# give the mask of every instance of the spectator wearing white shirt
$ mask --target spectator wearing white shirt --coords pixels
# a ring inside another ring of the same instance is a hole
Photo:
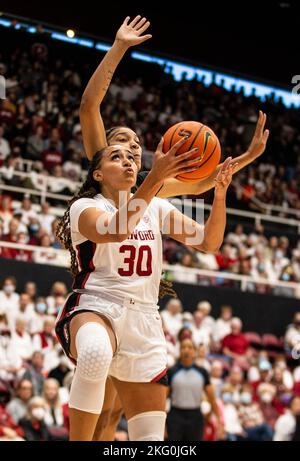
[[[0,379],[10,382],[14,381],[22,370],[22,365],[23,361],[22,360],[15,349],[11,345],[11,334],[7,332],[1,332],[0,337]]]
[[[203,326],[203,321],[205,318],[203,312],[199,311],[195,311],[193,316],[194,318],[194,324],[192,327],[192,335],[193,341],[197,347],[201,344],[204,344],[208,349],[209,351],[211,340],[211,336],[210,331],[204,324]]]
[[[214,360],[211,365],[210,374],[211,378],[211,382],[214,387],[216,396],[218,398],[222,397],[221,396],[221,392],[223,388],[224,383],[223,374],[223,366],[222,362],[218,360]]]
[[[30,220],[33,219],[38,219],[38,215],[37,214],[32,208],[32,203],[29,196],[25,194],[23,199],[21,208],[17,209],[15,213],[21,215],[21,222],[26,226],[30,225]]]
[[[177,337],[178,333],[182,326],[182,304],[180,300],[175,298],[171,298],[167,303],[164,310],[161,313],[161,315],[167,330],[172,336]]]
[[[0,166],[6,158],[10,155],[11,151],[10,145],[8,141],[3,137],[4,133],[4,130],[2,126],[0,126]]]
[[[48,202],[44,202],[41,206],[41,212],[39,215],[39,220],[41,228],[45,229],[50,236],[52,232],[52,224],[55,219],[54,215],[50,213],[50,206]]]
[[[27,293],[22,293],[19,298],[19,304],[18,309],[8,313],[7,316],[9,327],[11,332],[15,332],[16,318],[21,316],[22,318],[26,323],[26,329],[32,320],[34,316],[34,310],[33,305],[29,296]]]
[[[235,229],[234,232],[229,232],[226,237],[225,240],[226,243],[231,243],[229,244],[235,245],[239,247],[245,244],[247,240],[247,236],[244,232],[243,227],[241,224],[238,224]]]
[[[33,346],[32,341],[30,335],[26,331],[26,322],[23,316],[18,316],[15,321],[15,330],[12,334],[10,345],[10,349],[15,351],[18,356],[23,360],[29,360],[32,355],[33,351]]]
[[[238,437],[242,437],[243,433],[243,429],[240,421],[238,412],[237,407],[234,401],[233,391],[230,385],[225,385],[222,390],[221,396],[223,404],[223,413],[224,425],[227,441],[237,441]]]
[[[300,312],[296,312],[294,315],[293,324],[290,325],[287,330],[285,336],[285,340],[286,348],[291,351],[294,347],[298,347],[300,351]]]
[[[215,319],[211,316],[209,315],[211,311],[212,307],[210,303],[209,302],[205,300],[206,301],[202,301],[197,304],[197,310],[203,313],[204,317],[202,323],[203,327],[207,328],[212,336],[212,332],[213,333],[215,325]]]
[[[28,325],[28,330],[31,335],[33,335],[43,330],[43,326],[47,316],[47,311],[48,307],[47,306],[46,299],[43,297],[38,297],[35,305],[34,314],[35,314],[32,318]]]
[[[291,441],[293,437],[296,427],[296,417],[300,415],[300,396],[294,396],[290,403],[290,409],[286,411],[286,413],[280,416],[275,424],[275,431],[273,441]]]
[[[55,343],[54,329],[55,325],[55,320],[52,316],[47,316],[44,321],[43,325],[43,329],[34,335],[33,340],[33,344],[34,350],[40,351],[42,350],[44,354],[44,356],[47,352],[47,350],[51,351],[54,347]]]
[[[221,311],[220,316],[215,322],[213,336],[214,341],[218,343],[222,343],[221,342],[225,336],[229,335],[231,332],[231,322],[233,313],[232,311],[232,307],[227,305],[223,305],[225,306],[221,306]]]
[[[6,315],[10,312],[17,312],[19,303],[19,294],[15,292],[17,283],[15,278],[10,276],[5,278],[3,282],[2,289],[0,292],[0,313],[5,313]]]

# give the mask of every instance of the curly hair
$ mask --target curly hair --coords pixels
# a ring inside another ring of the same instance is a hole
[[[76,253],[73,247],[71,238],[70,215],[70,208],[73,203],[77,200],[81,198],[92,198],[100,193],[100,184],[93,177],[93,172],[99,167],[99,163],[105,150],[105,148],[96,153],[91,161],[86,180],[82,185],[77,194],[68,202],[68,206],[63,216],[59,221],[56,231],[56,236],[57,238],[67,250],[69,250],[71,258],[71,263],[70,272],[74,278],[79,272],[78,262],[77,260]]]

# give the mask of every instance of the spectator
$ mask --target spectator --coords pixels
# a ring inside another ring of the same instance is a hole
[[[10,155],[11,151],[9,143],[7,139],[5,138],[4,137],[4,130],[2,126],[0,124],[0,166],[2,166],[5,159]]]
[[[221,391],[223,387],[224,383],[223,374],[223,364],[222,362],[218,360],[214,360],[211,365],[210,375],[211,383],[214,387],[216,397],[219,398],[221,397]]]
[[[10,348],[15,351],[15,354],[23,360],[29,360],[33,352],[33,348],[32,341],[30,336],[26,330],[26,321],[22,315],[19,315],[15,321],[15,329],[12,334],[10,345]]]
[[[48,235],[52,235],[52,224],[55,219],[54,215],[50,213],[50,207],[49,202],[43,202],[41,206],[41,212],[39,215],[39,220],[41,228],[45,229],[48,234]]]
[[[224,337],[230,334],[232,332],[231,331],[232,310],[231,306],[223,305],[221,309],[220,317],[216,320],[214,330],[213,337],[214,341],[219,345],[224,338]]]
[[[6,277],[3,282],[2,286],[2,290],[0,292],[0,312],[8,314],[14,312],[18,311],[19,299],[19,295],[16,291],[16,287],[17,283],[15,277]]]
[[[286,346],[288,351],[290,351],[295,347],[299,347],[300,343],[300,312],[295,312],[294,317],[293,324],[289,326],[286,332],[285,339]]]
[[[182,304],[180,300],[174,298],[169,300],[161,314],[163,320],[166,328],[172,336],[176,337],[182,325]]]
[[[60,386],[63,387],[64,385],[64,380],[65,378],[70,372],[74,367],[73,365],[67,357],[63,354],[61,354],[59,358],[59,362],[58,366],[54,368],[49,372],[48,377],[48,378],[52,378],[59,382]]]
[[[9,223],[13,216],[12,202],[12,198],[11,197],[7,195],[3,195],[1,199],[0,214],[0,221],[2,221],[3,225],[3,233],[6,234],[9,232]]]
[[[283,415],[279,417],[275,425],[275,431],[273,441],[291,441],[295,432],[296,428],[296,421],[300,414],[300,396],[294,396],[290,402],[289,409]]]
[[[209,315],[211,311],[212,307],[210,303],[207,301],[202,301],[197,304],[197,310],[203,313],[204,317],[202,323],[203,327],[207,328],[209,332],[211,336],[213,332],[215,327],[215,321],[213,317]]]
[[[35,219],[39,218],[38,217],[37,213],[33,210],[31,201],[30,196],[26,194],[23,199],[22,201],[22,205],[20,209],[16,210],[16,213],[21,216],[21,221],[25,226],[29,226],[30,222],[30,220]]]
[[[241,403],[239,407],[239,415],[244,432],[245,431],[246,435],[245,439],[248,441],[271,441],[273,436],[273,432],[270,426],[265,423],[264,418],[259,406],[256,402],[253,402],[253,398],[251,386],[247,385],[244,385],[242,391],[240,399]]]
[[[21,419],[25,417],[28,411],[28,404],[30,400],[33,396],[33,387],[31,382],[25,379],[19,380],[16,390],[16,397],[11,400],[8,404],[6,408],[8,412],[14,420],[17,425]]]
[[[245,336],[242,332],[242,321],[236,317],[231,319],[231,333],[223,338],[222,345],[222,349],[224,354],[232,359],[241,365],[247,368],[246,359],[249,349],[249,344]]]
[[[62,305],[63,300],[66,298],[67,294],[67,289],[66,285],[62,282],[56,281],[53,285],[51,289],[51,294],[46,299],[46,300],[48,307],[48,314],[53,315],[57,315],[58,311],[58,307]]]
[[[64,422],[63,407],[60,400],[59,391],[59,383],[55,379],[51,378],[45,381],[43,391],[43,397],[46,403],[46,414],[44,420],[53,436],[60,440],[68,440],[68,433],[67,428],[64,427]]]
[[[274,430],[275,424],[280,414],[276,407],[273,403],[276,393],[276,387],[271,384],[267,383],[263,383],[258,386],[257,392],[259,400],[259,403],[264,419],[269,426]]]
[[[33,160],[38,160],[41,158],[41,154],[44,149],[44,142],[43,138],[44,134],[44,130],[42,125],[38,125],[40,126],[37,126],[35,134],[29,136],[27,144],[27,158]]]
[[[196,310],[193,315],[194,319],[194,324],[192,327],[193,336],[193,340],[198,347],[201,344],[203,344],[209,349],[211,341],[210,330],[203,323],[205,317],[202,311]]]
[[[18,426],[13,420],[6,408],[6,404],[10,401],[10,392],[4,382],[0,382],[0,441],[21,441],[25,439],[23,439],[24,433],[21,427]]]
[[[43,297],[38,297],[36,301],[34,315],[31,321],[29,322],[28,327],[28,331],[33,335],[43,330],[44,323],[47,315],[47,311],[48,307],[47,306],[46,299]]]
[[[32,398],[29,402],[28,408],[28,412],[26,417],[20,420],[20,425],[23,430],[27,441],[49,441],[53,440],[48,427],[45,422],[46,412],[46,403],[44,399],[37,396]]]
[[[28,380],[32,382],[34,391],[34,395],[41,395],[42,393],[45,378],[43,374],[44,358],[42,352],[37,351],[32,354],[31,359],[24,374],[22,378]]]
[[[18,310],[6,313],[11,331],[13,333],[15,329],[16,319],[18,317],[23,319],[25,323],[25,327],[30,324],[34,316],[34,310],[29,295],[26,293],[22,293],[19,297],[19,303]]]
[[[236,404],[234,402],[233,396],[233,392],[230,384],[226,384],[222,389],[221,396],[223,404],[223,408],[224,428],[226,440],[230,441],[234,441],[241,440],[245,434],[241,425],[237,408]]]

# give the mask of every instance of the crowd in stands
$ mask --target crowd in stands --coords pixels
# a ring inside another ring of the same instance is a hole
[[[219,136],[224,156],[236,156],[245,151],[252,137],[259,108],[268,113],[268,127],[271,133],[266,152],[260,159],[237,176],[236,183],[242,185],[243,189],[233,189],[234,205],[245,207],[253,206],[250,198],[254,196],[266,203],[298,209],[300,214],[300,153],[299,109],[288,109],[280,102],[275,103],[271,96],[264,102],[254,96],[245,97],[242,90],[238,94],[233,89],[229,91],[213,83],[209,86],[196,78],[191,81],[176,82],[158,66],[151,64],[139,66],[135,63],[135,78],[127,71],[121,71],[113,80],[102,108],[103,121],[107,128],[123,124],[132,127],[140,136],[145,152],[144,168],[151,166],[151,153],[156,147],[163,133],[173,124],[183,120],[200,120],[211,127]],[[49,176],[48,191],[69,194],[74,192],[74,181],[80,181],[87,166],[79,121],[79,106],[85,84],[101,58],[97,53],[87,55],[87,51],[69,46],[67,54],[61,44],[47,42],[44,38],[16,42],[17,34],[0,57],[0,73],[6,77],[6,99],[0,102],[0,163],[3,167],[1,176],[4,182],[19,184],[38,189],[42,186],[37,173]],[[13,175],[13,170],[18,169],[19,159],[33,160],[32,174],[30,178],[20,179]],[[133,62],[125,65],[133,67]]]
[[[270,282],[282,281],[287,282],[300,282],[300,240],[294,246],[286,236],[276,237],[278,236],[265,237],[263,225],[256,225],[250,233],[246,234],[242,225],[238,225],[226,234],[222,248],[217,255],[199,253],[191,248],[187,250],[184,246],[170,239],[164,238],[164,261],[174,266],[172,272],[164,274],[166,278],[180,282],[196,284],[207,284],[207,279],[194,273],[182,272],[182,267],[202,269],[227,273],[246,275],[251,277],[254,281],[247,284],[247,290],[265,293],[270,293],[293,296],[295,292],[285,287],[274,287],[267,285],[254,283],[258,279]],[[42,246],[44,250],[32,251],[25,249],[8,248],[0,245],[0,255],[5,258],[54,265],[68,265],[68,255],[50,252],[46,249],[62,249],[55,236],[55,231],[59,218],[52,212],[49,202],[43,202],[39,211],[34,210],[32,200],[26,194],[18,207],[12,208],[12,198],[7,195],[2,197],[0,209],[0,240],[13,243]],[[232,284],[227,280],[223,280],[209,283]]]
[[[197,366],[205,369],[213,386],[225,427],[224,439],[229,440],[251,439],[258,440],[290,440],[300,415],[300,363],[292,351],[300,352],[300,312],[296,313],[286,329],[285,338],[263,342],[257,347],[259,340],[248,332],[244,333],[241,319],[234,316],[231,306],[222,306],[220,314],[217,318],[211,316],[211,304],[207,301],[199,302],[194,313],[184,311],[181,301],[172,297],[161,314],[168,350],[168,368],[173,367],[179,360],[182,341],[192,340],[195,351],[195,362]],[[0,439],[19,440],[66,440],[68,436],[68,399],[74,366],[64,354],[56,338],[54,331],[55,319],[67,296],[67,288],[62,282],[56,281],[47,297],[40,296],[35,282],[28,282],[21,293],[16,292],[16,280],[10,276],[2,280],[0,295]],[[204,395],[201,406],[206,422],[205,439],[216,440],[215,420]],[[127,438],[123,426],[115,437]]]

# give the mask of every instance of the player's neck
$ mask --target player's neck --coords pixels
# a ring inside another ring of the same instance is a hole
[[[101,194],[107,199],[111,201],[115,204],[115,207],[119,209],[121,205],[128,201],[131,196],[131,191],[122,191],[109,189],[104,186],[102,189]]]

